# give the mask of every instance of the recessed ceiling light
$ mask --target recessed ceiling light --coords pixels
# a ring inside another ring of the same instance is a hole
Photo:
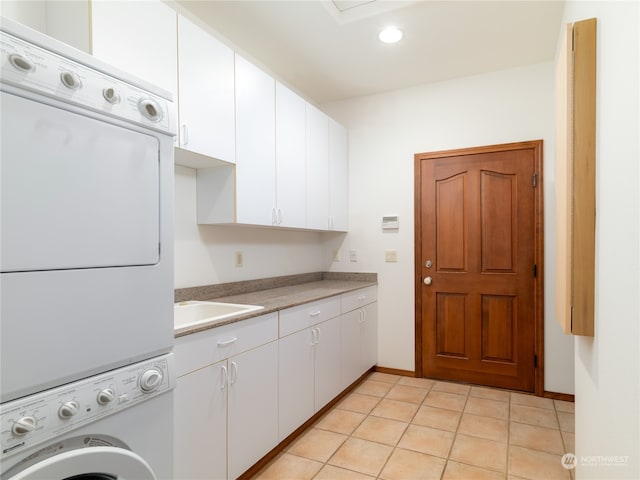
[[[403,32],[396,27],[390,25],[380,32],[378,36],[379,40],[385,43],[390,44],[399,42],[403,36]]]

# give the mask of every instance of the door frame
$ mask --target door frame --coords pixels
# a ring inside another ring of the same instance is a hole
[[[534,157],[535,186],[534,191],[534,262],[537,267],[537,272],[534,282],[534,330],[535,334],[534,347],[537,363],[534,374],[535,394],[542,397],[544,393],[544,199],[543,176],[543,140],[528,141],[432,152],[414,154],[414,247],[415,251],[414,264],[415,310],[415,377],[422,377],[423,373],[422,364],[423,342],[422,333],[422,264],[421,207],[422,203],[421,180],[421,161],[431,159],[507,151],[533,149]]]

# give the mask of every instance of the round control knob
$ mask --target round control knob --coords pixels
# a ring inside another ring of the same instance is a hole
[[[18,70],[22,72],[31,72],[35,70],[35,64],[29,59],[19,54],[13,54],[9,55],[9,60],[12,66]]]
[[[162,119],[162,110],[159,104],[154,99],[147,98],[139,101],[138,106],[139,110],[144,117],[154,122],[157,122]]]
[[[14,422],[11,431],[15,436],[21,437],[35,430],[36,426],[36,421],[35,417],[31,416],[25,416]]]
[[[97,396],[97,400],[98,404],[102,405],[106,405],[108,404],[115,399],[115,394],[114,390],[110,388],[107,388],[100,391]]]
[[[79,78],[75,73],[69,71],[65,71],[61,73],[60,78],[61,81],[64,86],[72,90],[75,90],[81,87],[81,82]]]
[[[72,417],[78,413],[80,407],[78,401],[69,401],[64,403],[60,406],[58,411],[58,415],[61,419],[66,420]]]
[[[151,369],[146,371],[140,376],[139,381],[139,386],[143,393],[150,393],[154,391],[161,384],[163,377],[162,372],[156,369]]]
[[[110,87],[103,89],[103,96],[105,100],[111,104],[116,104],[120,102],[121,98],[118,92],[115,88],[111,87]]]

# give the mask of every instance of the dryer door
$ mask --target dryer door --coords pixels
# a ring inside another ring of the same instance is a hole
[[[29,462],[30,466],[20,469],[22,464],[18,464],[2,476],[2,480],[25,480],[58,479],[65,480],[69,479],[78,480],[82,479],[103,480],[156,480],[154,473],[146,461],[131,451],[116,447],[87,447],[69,451],[45,458],[35,463]]]

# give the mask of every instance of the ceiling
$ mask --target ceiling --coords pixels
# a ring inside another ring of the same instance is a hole
[[[564,7],[563,0],[447,1],[424,0],[416,1],[388,0],[225,0],[205,1],[177,0],[187,9],[232,43],[238,49],[292,88],[318,104],[353,97],[372,94],[425,83],[435,82],[553,60]],[[379,30],[391,23],[404,31],[404,40],[393,45],[382,44],[377,37]]]

